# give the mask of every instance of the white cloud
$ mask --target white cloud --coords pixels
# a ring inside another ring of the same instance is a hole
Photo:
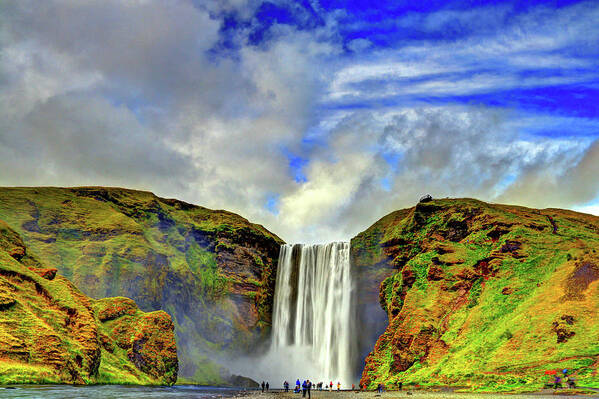
[[[568,8],[552,14],[542,10],[516,20],[502,33],[450,43],[412,42],[387,50],[377,50],[369,40],[355,40],[347,45],[354,55],[343,54],[337,28],[339,12],[323,16],[324,26],[310,30],[275,24],[268,29],[267,40],[256,46],[248,43],[248,34],[260,22],[252,18],[260,2],[237,0],[163,3],[155,1],[91,1],[3,2],[0,22],[0,185],[117,185],[146,189],[213,208],[229,209],[264,225],[288,241],[318,241],[347,239],[390,210],[411,205],[426,191],[436,196],[470,196],[532,205],[552,203],[568,206],[590,202],[597,190],[589,183],[596,160],[592,138],[544,139],[518,133],[538,126],[594,126],[594,122],[577,118],[537,118],[479,107],[413,105],[415,96],[452,95],[487,92],[499,89],[580,82],[596,76],[586,59],[555,54],[560,48],[597,37],[597,28],[590,22],[597,12],[592,7]],[[406,102],[367,112],[334,109],[338,101],[362,102],[396,96]],[[224,13],[233,13],[249,22],[231,35],[234,50],[210,51],[220,47]],[[475,21],[479,15],[474,11],[462,15],[454,12],[435,15],[421,22],[432,31],[452,20]],[[285,151],[309,161],[303,171],[308,181],[294,182]],[[532,59],[550,72],[543,78],[519,75]],[[277,215],[270,212],[264,204],[273,196],[279,199]],[[497,25],[503,17],[499,15],[486,22]],[[560,75],[549,71],[557,66],[566,71]],[[554,194],[565,186],[571,194]],[[548,26],[534,22],[543,16]],[[588,68],[574,74],[568,68]],[[569,27],[557,32],[551,25]]]
[[[584,213],[591,214],[598,216],[599,216],[599,204],[593,204],[595,205],[577,206],[572,208],[573,210]]]

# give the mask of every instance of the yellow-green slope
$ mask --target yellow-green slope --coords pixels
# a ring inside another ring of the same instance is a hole
[[[56,274],[56,269],[47,268],[29,253],[20,236],[4,222],[0,220],[0,383],[7,384],[40,383],[63,383],[172,384],[176,381],[178,367],[173,325],[169,316],[163,311],[147,313],[141,312],[132,300],[125,298],[108,298],[96,301],[84,295],[65,278]],[[120,311],[125,303],[127,312]]]
[[[380,287],[380,302],[390,321],[366,361],[361,382],[368,386],[405,384],[469,386],[481,390],[534,390],[540,388],[553,377],[544,375],[546,370],[571,369],[579,385],[599,388],[599,218],[570,211],[551,209],[538,210],[521,207],[491,204],[469,199],[445,199],[419,204],[414,208],[390,214],[352,240],[352,255],[359,270],[372,275],[378,269],[385,270]]]

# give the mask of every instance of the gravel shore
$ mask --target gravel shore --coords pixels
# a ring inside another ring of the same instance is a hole
[[[553,393],[553,390],[546,390],[541,392],[525,394],[469,393],[458,393],[450,391],[441,391],[437,392],[420,390],[418,391],[407,391],[409,390],[384,392],[382,394],[372,391],[361,392],[357,391],[320,391],[316,390],[311,392],[311,399],[340,399],[344,398],[355,399],[368,399],[372,398],[393,399],[445,399],[487,399],[500,398],[505,399],[507,395],[511,399],[553,399],[557,397],[561,399],[570,398],[579,398],[581,397],[565,391]],[[257,392],[249,392],[241,397],[255,399],[302,399],[301,394],[288,393],[276,391],[267,393]],[[584,395],[585,398],[599,398],[599,391],[596,395]]]

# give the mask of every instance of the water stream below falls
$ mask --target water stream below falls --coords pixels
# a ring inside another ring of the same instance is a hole
[[[346,242],[336,242],[322,245],[288,244],[281,247],[278,265],[273,314],[272,344],[270,350],[271,355],[285,358],[278,368],[277,373],[289,373],[285,378],[293,384],[296,378],[304,379],[308,378],[315,382],[322,381],[333,381],[336,386],[338,380],[346,387],[352,385],[355,348],[355,313],[352,272],[350,265],[350,244]]]

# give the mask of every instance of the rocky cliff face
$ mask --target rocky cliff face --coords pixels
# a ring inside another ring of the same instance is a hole
[[[599,218],[574,212],[554,209],[537,210],[520,207],[490,204],[468,199],[445,199],[419,204],[415,207],[390,214],[352,240],[352,258],[364,283],[360,286],[363,307],[372,306],[375,290],[388,322],[366,361],[361,382],[372,388],[378,384],[463,385],[484,390],[538,389],[548,380],[543,371],[567,368],[573,370],[580,386],[599,386]],[[371,322],[380,327],[381,317]],[[381,282],[377,289],[372,285]]]
[[[177,379],[178,366],[173,324],[170,317],[163,311],[143,313],[132,300],[125,298],[108,298],[96,301],[84,295],[65,278],[56,274],[56,269],[46,267],[29,253],[20,236],[5,223],[0,220],[0,383],[74,383],[78,384],[99,383],[173,385]]]
[[[250,353],[259,348],[269,331],[280,239],[262,227],[230,212],[212,210],[175,200],[159,198],[148,192],[97,187],[80,188],[0,188],[0,217],[21,235],[32,253],[70,279],[86,294],[94,298],[110,296],[124,296],[132,298],[144,311],[164,310],[172,316],[177,336],[181,376],[195,382],[209,384],[222,384],[233,379],[221,365],[228,356]]]

